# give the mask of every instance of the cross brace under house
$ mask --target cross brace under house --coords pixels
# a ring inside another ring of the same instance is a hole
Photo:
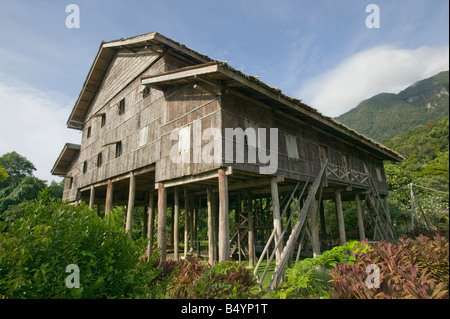
[[[283,245],[283,241],[278,239],[283,237],[289,230],[288,226],[295,213],[298,213],[298,218],[294,227],[293,227],[286,243],[282,249],[280,258],[276,261],[275,269],[266,290],[268,291],[276,289],[284,278],[285,269],[294,252],[297,240],[300,234],[310,233],[305,222],[318,193],[318,202],[320,205],[322,194],[322,187],[326,185],[327,171],[334,168],[328,165],[328,159],[326,159],[322,165],[319,174],[315,177],[309,176],[303,188],[298,196],[296,196],[300,183],[297,184],[287,200],[285,199],[284,208],[281,217],[282,219],[293,201],[294,203],[294,208],[287,219],[286,224],[280,236],[276,236],[276,229],[273,230],[263,250],[256,266],[254,270],[254,274],[260,286],[263,291],[262,283],[274,258],[279,247]],[[387,203],[382,201],[381,197],[376,188],[370,173],[366,169],[367,177],[365,181],[368,188],[366,194],[366,198],[365,202],[368,210],[366,216],[372,224],[374,228],[374,240],[394,239],[393,230]],[[273,249],[268,260],[265,269],[260,277],[259,270],[264,255]],[[306,198],[301,208],[299,206],[306,193],[307,192]]]

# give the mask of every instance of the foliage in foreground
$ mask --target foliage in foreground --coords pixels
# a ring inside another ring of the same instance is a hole
[[[107,218],[101,218],[85,205],[71,206],[52,199],[47,192],[42,192],[36,201],[26,205],[24,211],[24,216],[9,223],[0,222],[0,298],[140,298],[157,297],[158,283],[155,279],[161,270],[154,267],[152,262],[144,263],[140,260],[144,254],[145,244],[143,240],[134,241],[123,230],[122,212],[119,208],[111,212]],[[71,264],[78,265],[80,272],[80,288],[67,288],[65,282],[70,273],[66,273],[66,267]]]
[[[356,254],[356,262],[350,265],[345,263],[337,265],[329,273],[333,278],[334,285],[330,291],[330,298],[347,299],[376,299],[380,298],[397,299],[437,299],[448,298],[449,276],[449,246],[448,239],[437,234],[432,238],[423,235],[413,239],[402,239],[396,244],[382,242],[372,245],[373,249],[362,254]],[[367,267],[372,264],[376,265],[379,269],[380,275],[378,287],[369,288],[366,282],[368,276]]]
[[[282,299],[286,299],[302,297],[302,298],[317,297],[328,298],[329,282],[332,278],[327,272],[338,264],[345,263],[352,264],[356,261],[355,254],[360,252],[363,253],[367,252],[370,248],[368,244],[363,242],[352,241],[342,246],[337,246],[330,250],[326,251],[315,258],[307,258],[302,261],[295,264],[287,273],[287,279],[277,291],[277,295]]]
[[[402,239],[397,243],[382,242],[373,244],[351,242],[344,246],[336,247],[315,258],[308,258],[297,264],[288,272],[288,279],[276,292],[279,298],[312,298],[353,299],[437,299],[448,298],[449,280],[449,247],[448,238],[436,234],[432,237],[420,235],[414,238]],[[374,267],[378,269],[380,274],[378,283],[375,280]]]
[[[255,278],[251,272],[242,265],[231,261],[214,263],[213,267],[195,258],[190,257],[179,262],[169,261],[169,267],[174,268],[173,275],[167,287],[170,298],[183,299],[236,299],[259,298],[261,295],[253,292],[257,290],[257,283]]]

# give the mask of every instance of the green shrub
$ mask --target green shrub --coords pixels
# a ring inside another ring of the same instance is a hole
[[[144,240],[134,241],[123,230],[122,209],[115,209],[105,218],[100,217],[84,204],[72,206],[50,198],[48,192],[42,192],[37,200],[25,206],[23,218],[17,219],[8,224],[4,222],[0,223],[0,298],[127,298],[156,297],[154,288],[160,284],[155,279],[161,270],[154,268],[152,262],[145,263],[141,261],[146,246]],[[66,273],[66,267],[71,264],[78,265],[80,272],[80,288],[67,288],[65,282],[70,273]],[[159,258],[154,254],[153,259]]]
[[[343,263],[351,264],[356,261],[355,254],[362,253],[368,251],[369,247],[367,243],[354,241],[350,241],[345,245],[341,246],[337,246],[330,250],[326,251],[315,258],[307,258],[300,262],[295,264],[293,268],[287,271],[287,281],[283,283],[277,291],[277,295],[282,299],[291,298],[307,298],[311,297],[328,298],[328,290],[330,287],[329,281],[332,277],[326,272],[336,265]]]

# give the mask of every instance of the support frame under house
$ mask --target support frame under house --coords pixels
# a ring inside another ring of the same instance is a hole
[[[137,207],[144,207],[146,229],[144,233],[149,239],[149,250],[153,248],[155,231],[157,247],[161,248],[161,262],[166,261],[169,241],[176,259],[199,252],[198,233],[200,225],[207,227],[208,241],[207,257],[210,263],[231,259],[248,260],[250,266],[257,266],[263,257],[276,261],[277,267],[271,285],[276,288],[288,260],[300,252],[303,238],[309,239],[314,255],[326,248],[320,238],[326,236],[324,225],[324,201],[334,200],[340,243],[345,243],[348,231],[345,227],[342,201],[355,201],[358,221],[358,238],[391,239],[393,233],[387,201],[388,194],[383,161],[402,161],[401,155],[323,115],[311,107],[222,62],[211,59],[157,33],[150,33],[130,38],[102,42],[76,103],[68,119],[67,126],[83,132],[81,145],[66,143],[52,170],[53,174],[65,177],[63,200],[76,204],[85,201],[94,209],[108,214],[114,206],[127,206],[125,231],[132,232],[133,214]],[[207,224],[199,221],[199,211],[207,212]],[[276,129],[276,139],[270,139],[271,129]],[[184,228],[179,227],[180,216],[184,216]],[[171,229],[166,223],[170,211]],[[184,243],[184,250],[180,251],[180,242]],[[254,273],[260,278],[258,266]],[[230,221],[230,211],[235,217]]]

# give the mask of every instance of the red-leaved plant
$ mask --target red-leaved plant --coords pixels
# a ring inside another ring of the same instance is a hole
[[[396,244],[381,242],[372,245],[372,250],[355,255],[357,262],[351,265],[346,263],[338,264],[329,271],[333,285],[330,291],[330,298],[345,299],[373,299],[384,298],[395,299],[400,298],[409,299],[413,298],[428,299],[437,299],[448,298],[449,247],[448,240],[444,237],[437,235],[432,238],[420,236],[414,239],[402,239]],[[379,286],[375,287],[366,282],[369,275],[366,271],[371,263],[379,268]]]

